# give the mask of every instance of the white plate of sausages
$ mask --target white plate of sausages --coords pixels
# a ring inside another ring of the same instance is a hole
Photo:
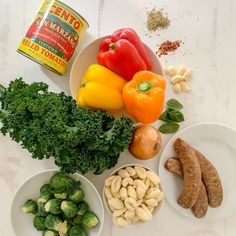
[[[159,173],[165,192],[165,196],[170,205],[179,213],[189,218],[207,221],[216,221],[225,219],[236,213],[236,206],[235,202],[236,196],[236,131],[224,125],[216,123],[200,123],[184,129],[171,138],[164,149],[161,156],[159,166]]]

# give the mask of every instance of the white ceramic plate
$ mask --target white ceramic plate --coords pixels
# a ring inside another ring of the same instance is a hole
[[[208,207],[207,215],[200,220],[211,221],[215,221],[224,219],[236,213],[236,206],[235,202],[236,196],[236,132],[233,130],[223,125],[215,123],[200,123],[184,129],[180,132],[173,136],[164,149],[161,156],[159,166],[159,175],[162,180],[162,183],[165,189],[165,195],[168,202],[176,211],[185,216],[196,219],[190,210],[184,209],[177,204],[177,199],[180,194],[182,187],[182,181],[164,168],[164,165],[167,159],[176,155],[173,148],[173,144],[176,138],[182,138],[205,155],[210,160],[217,170],[222,182],[224,194],[223,204],[217,208]]]
[[[95,63],[97,64],[97,55],[100,45],[104,38],[108,37],[110,36],[106,36],[97,39],[92,42],[85,47],[78,55],[73,64],[70,75],[70,88],[71,94],[74,99],[76,99],[78,90],[80,86],[80,82],[89,66]],[[157,57],[153,51],[146,45],[145,45],[151,57],[153,64],[153,69],[152,71],[158,74],[163,75],[162,68],[160,63]]]
[[[24,214],[19,208],[29,199],[34,199],[36,200],[39,196],[39,190],[42,185],[49,182],[50,177],[59,170],[47,170],[37,174],[33,176],[24,183],[17,192],[13,200],[11,212],[11,216],[12,224],[16,236],[42,236],[42,233],[36,230],[33,226],[33,214]],[[95,212],[98,217],[100,221],[98,226],[93,229],[87,231],[89,236],[99,236],[101,232],[104,220],[104,211],[102,201],[100,196],[93,184],[86,178],[79,174],[74,174],[70,177],[81,182],[81,187],[85,194],[85,199],[88,203],[91,210]]]

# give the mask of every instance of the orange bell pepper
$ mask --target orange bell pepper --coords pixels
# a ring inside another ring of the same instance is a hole
[[[140,71],[134,75],[132,80],[125,85],[123,89],[123,97],[124,103],[128,113],[131,117],[144,124],[152,123],[157,120],[160,116],[164,105],[165,97],[165,92],[166,82],[163,77],[150,71]]]

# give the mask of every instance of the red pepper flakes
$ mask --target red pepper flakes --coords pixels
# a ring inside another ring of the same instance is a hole
[[[181,40],[177,40],[172,42],[173,41],[166,40],[168,41],[163,42],[159,47],[158,51],[156,52],[160,58],[163,55],[168,55],[169,52],[173,52],[177,50],[178,46],[179,48],[182,42],[183,43]]]

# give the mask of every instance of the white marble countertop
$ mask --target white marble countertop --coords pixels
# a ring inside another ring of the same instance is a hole
[[[194,69],[194,78],[191,82],[192,92],[188,94],[175,95],[168,83],[167,98],[175,97],[184,103],[184,111],[186,119],[181,128],[203,121],[213,121],[222,123],[236,129],[235,119],[236,115],[236,107],[235,103],[236,97],[235,67],[236,39],[236,0],[230,0],[225,1],[215,0],[196,1],[192,0],[164,0],[160,1],[154,0],[88,0],[84,1],[68,0],[63,1],[82,14],[88,21],[90,25],[89,32],[97,36],[109,34],[120,27],[133,27],[139,34],[144,42],[156,52],[158,44],[167,39],[172,40],[180,39],[184,41],[184,45],[175,53],[161,57],[161,62],[165,65],[172,64],[176,65],[183,64]],[[24,0],[1,0],[0,17],[0,83],[7,85],[9,81],[22,76],[27,82],[38,81],[44,81],[48,83],[51,90],[69,92],[69,71],[62,77],[56,75],[17,53],[16,49],[19,43],[37,10],[41,0],[28,1]],[[236,236],[236,216],[219,222],[209,223],[200,220],[193,221],[180,215],[171,208],[166,200],[161,210],[154,220],[146,224],[131,226],[125,229],[120,229],[112,225],[110,217],[106,214],[102,236],[137,235],[135,236],[152,235],[168,236],[170,235],[181,236]],[[10,210],[12,199],[18,187],[29,177],[39,171],[55,167],[52,160],[42,161],[33,160],[28,152],[7,137],[0,135],[0,187],[1,191],[0,212],[0,236],[14,236],[11,226],[10,217]],[[147,34],[145,23],[147,9],[152,9],[153,7],[166,9],[171,20],[171,25],[167,30],[161,31],[157,34]],[[104,177],[109,175],[112,169],[100,176],[86,175],[96,186],[101,194]],[[135,160],[123,153],[118,164],[131,163]],[[144,163],[157,171],[158,158],[150,161]],[[90,40],[89,33],[84,40],[82,47]],[[171,136],[166,136],[164,143],[168,140]]]

